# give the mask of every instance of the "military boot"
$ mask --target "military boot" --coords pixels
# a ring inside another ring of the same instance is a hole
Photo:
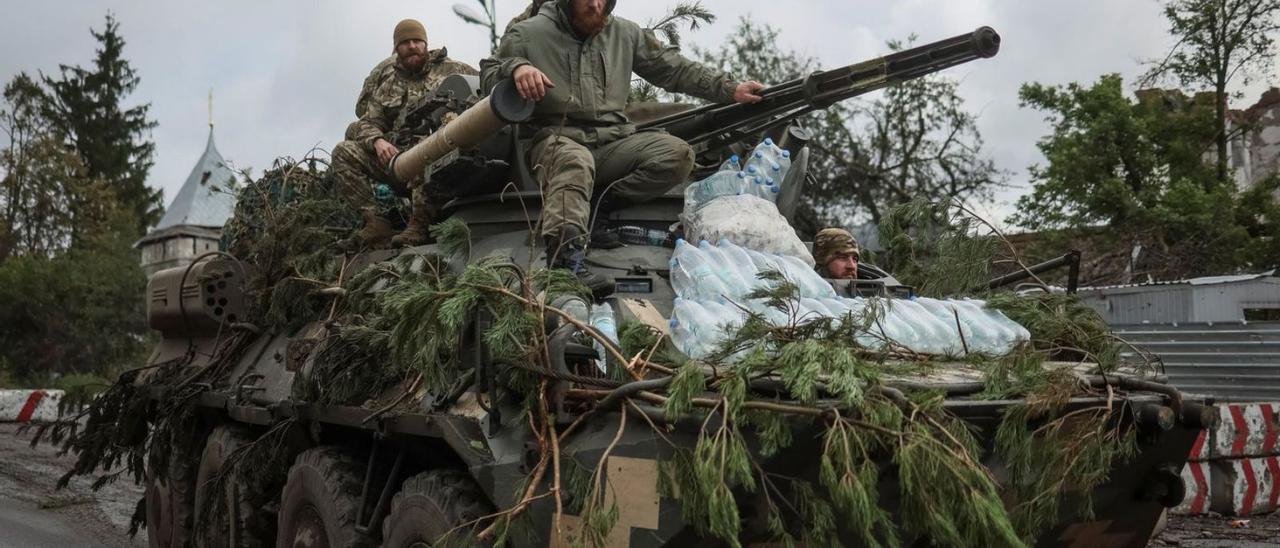
[[[395,232],[391,222],[377,213],[377,209],[373,207],[366,207],[361,209],[363,228],[350,238],[343,241],[338,245],[345,251],[354,253],[369,249],[386,247]]]
[[[615,289],[615,283],[612,278],[592,272],[586,267],[582,233],[576,226],[566,225],[561,227],[558,235],[545,236],[545,242],[548,268],[561,268],[571,271],[579,281],[588,287],[596,299],[601,299],[613,293]]]
[[[434,209],[423,199],[418,196],[422,190],[415,190],[412,211],[408,224],[403,231],[391,239],[391,246],[396,247],[402,247],[422,245],[430,239],[429,228],[435,214]]]
[[[605,196],[595,200],[592,206],[592,223],[589,233],[589,240],[591,249],[615,249],[623,246],[620,236],[609,224],[608,215],[611,209],[611,201]]]

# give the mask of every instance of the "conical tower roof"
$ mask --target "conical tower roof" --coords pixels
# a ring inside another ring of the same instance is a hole
[[[171,227],[186,226],[220,228],[234,213],[235,197],[231,183],[235,180],[235,174],[227,165],[215,145],[211,126],[206,148],[153,232],[157,232]]]

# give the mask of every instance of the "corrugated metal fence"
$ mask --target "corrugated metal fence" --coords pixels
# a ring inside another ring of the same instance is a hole
[[[1185,324],[1171,325],[1153,324],[1112,326],[1116,334],[1162,359],[1171,384],[1185,392],[1215,396],[1220,403],[1258,401],[1280,401],[1280,322],[1252,322],[1247,324]]]

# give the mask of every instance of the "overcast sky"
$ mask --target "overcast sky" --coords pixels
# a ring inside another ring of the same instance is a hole
[[[252,168],[255,175],[279,156],[301,157],[314,146],[331,149],[354,116],[353,105],[361,81],[371,67],[391,51],[391,31],[397,20],[414,16],[427,26],[431,47],[448,46],[451,56],[474,65],[488,52],[487,29],[462,23],[451,11],[454,0],[264,2],[260,1],[51,1],[1,0],[5,16],[0,21],[0,79],[6,82],[21,71],[55,73],[58,63],[90,65],[96,44],[88,30],[101,28],[107,10],[115,12],[127,44],[124,53],[142,80],[131,101],[151,103],[156,156],[149,183],[165,189],[166,202],[172,198],[202,151],[207,137],[207,94],[212,87],[217,148],[238,168]],[[1142,71],[1140,61],[1162,54],[1170,43],[1156,0],[791,0],[702,0],[720,19],[708,28],[686,35],[686,41],[714,48],[732,31],[739,16],[747,16],[780,29],[778,47],[815,57],[829,67],[884,54],[884,41],[916,33],[924,43],[990,25],[1003,36],[1000,55],[951,69],[946,74],[961,81],[960,92],[978,119],[989,153],[1001,168],[1011,171],[1013,188],[985,207],[998,216],[1011,210],[1009,204],[1026,190],[1026,166],[1041,160],[1034,142],[1049,130],[1039,113],[1018,107],[1018,85],[1032,80],[1043,83],[1093,82],[1103,73],[1119,72],[1129,81]],[[664,13],[675,0],[621,0],[614,14],[643,23]],[[527,0],[497,0],[501,26],[526,5]],[[1251,104],[1262,88],[1254,86],[1245,98]],[[476,8],[478,0],[456,0]]]

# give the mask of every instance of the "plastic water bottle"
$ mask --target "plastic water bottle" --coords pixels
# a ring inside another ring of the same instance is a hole
[[[702,358],[711,352],[718,341],[718,334],[716,324],[717,318],[711,314],[698,302],[677,297],[674,302],[673,316],[683,327],[683,333],[686,338],[683,344],[677,342],[677,346],[683,352],[693,358]]]
[[[729,295],[735,298],[739,298],[749,293],[750,283],[743,278],[731,260],[716,247],[711,245],[708,241],[702,240],[698,246],[698,250],[706,256],[712,266],[712,270],[720,279],[728,290]]]
[[[701,353],[694,351],[694,335],[691,331],[687,320],[683,321],[674,313],[668,323],[671,339],[676,348],[687,355],[692,358],[702,358]]]
[[[951,338],[950,334],[952,330],[948,330],[933,314],[917,302],[907,299],[898,299],[895,304],[901,308],[903,315],[907,317],[919,336],[919,347],[917,351],[930,354],[947,354],[946,350],[950,347],[949,343]]]
[[[814,298],[802,297],[799,301],[802,310],[813,314],[817,318],[835,318],[837,315],[827,307],[819,300]]]
[[[726,239],[721,239],[717,245],[718,248],[722,254],[738,271],[746,283],[749,292],[760,285],[758,278],[759,269],[745,249],[732,243]]]
[[[727,171],[734,172],[741,171],[742,167],[741,168],[740,158],[737,154],[733,154],[729,159],[720,166],[720,171]]]
[[[709,257],[705,256],[698,248],[681,239],[677,241],[670,265],[672,284],[678,295],[687,299],[718,300],[731,293],[715,273]]]
[[[609,302],[592,307],[590,314],[590,325],[616,345],[618,341],[618,336],[614,312]],[[596,361],[597,368],[603,373],[607,373],[607,355],[604,345],[597,339],[593,345],[599,357]]]
[[[784,174],[780,160],[782,156],[783,150],[775,145],[771,138],[767,138],[755,147],[746,162],[746,166],[752,166],[757,167],[762,174],[779,178]]]
[[[685,190],[685,200],[686,212],[694,212],[716,197],[739,194],[747,183],[747,176],[744,172],[718,171],[707,178],[689,185]]]
[[[775,177],[780,181],[784,180],[791,166],[792,162],[791,154],[788,150],[782,149],[777,161],[779,165],[779,175]]]
[[[663,230],[649,229],[643,227],[631,225],[618,227],[617,231],[621,240],[626,243],[638,245],[663,246],[667,246],[670,237],[670,233]]]
[[[773,203],[776,203],[780,192],[780,187],[777,181],[774,177],[766,177],[763,184],[762,195],[761,197]]]
[[[798,258],[787,255],[777,255],[779,261],[788,265],[786,273],[789,279],[799,287],[803,297],[822,298],[834,297],[836,294],[831,284],[823,279],[810,267]]]
[[[576,320],[583,323],[590,323],[590,315],[588,305],[581,297],[569,296],[556,300],[552,302],[552,306],[558,308],[562,311],[568,314]]]

